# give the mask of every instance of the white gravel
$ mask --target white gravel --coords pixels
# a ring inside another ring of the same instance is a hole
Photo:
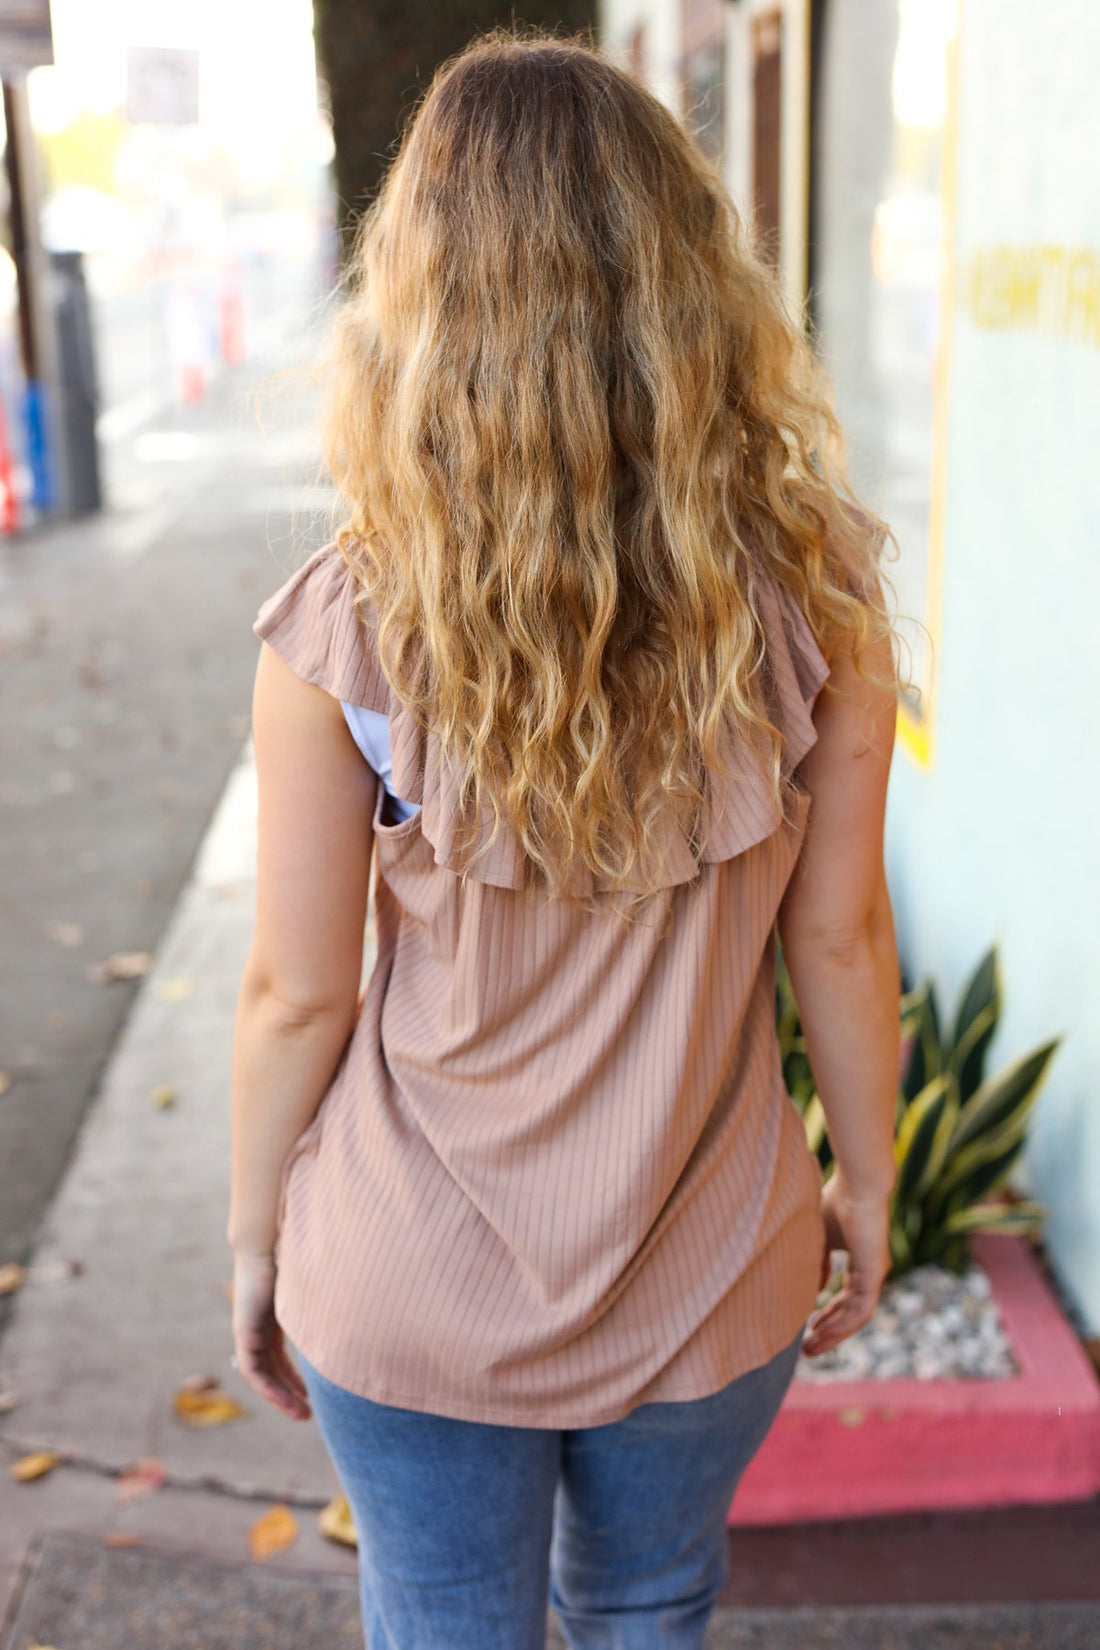
[[[818,1381],[854,1379],[951,1378],[1005,1379],[1020,1371],[1001,1323],[987,1274],[974,1262],[962,1277],[933,1264],[920,1265],[883,1288],[875,1314],[863,1327],[833,1349],[814,1358],[800,1356],[794,1378]],[[821,1306],[843,1274],[844,1254],[840,1250],[833,1254],[834,1270],[828,1288],[818,1297]]]

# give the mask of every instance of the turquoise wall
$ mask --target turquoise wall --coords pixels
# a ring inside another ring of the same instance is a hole
[[[1100,108],[1092,65],[1100,61],[1100,9],[1084,0],[965,0],[961,10],[955,294],[951,331],[941,619],[936,637],[932,761],[924,769],[899,745],[888,801],[887,863],[903,963],[917,977],[930,973],[948,1005],[990,941],[1000,942],[1006,1004],[989,1071],[1060,1032],[1066,1039],[1047,1072],[1018,1186],[1049,1206],[1046,1240],[1061,1281],[1090,1334],[1100,1334],[1100,700]]]

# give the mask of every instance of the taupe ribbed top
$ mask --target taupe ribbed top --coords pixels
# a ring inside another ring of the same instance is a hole
[[[775,1023],[775,916],[805,835],[810,798],[802,793],[791,824],[770,797],[759,758],[740,748],[741,776],[707,790],[715,824],[698,876],[687,841],[639,924],[549,901],[509,831],[462,877],[454,774],[388,686],[376,652],[370,606],[355,608],[356,579],[331,545],[315,553],[261,608],[253,628],[306,680],[389,719],[395,793],[420,807],[403,823],[385,823],[381,783],[374,815],[376,959],[351,1038],[314,1118],[292,1147],[283,1171],[277,1224],[275,1314],[291,1342],[331,1381],[376,1401],[476,1421],[563,1428],[612,1422],[645,1401],[695,1399],[712,1393],[789,1344],[816,1304],[824,1231],[819,1205],[821,1174],[783,1080]],[[774,710],[790,772],[817,739],[810,713],[829,668],[790,592],[760,574]]]

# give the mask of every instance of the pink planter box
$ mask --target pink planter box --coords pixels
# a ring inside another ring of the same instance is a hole
[[[899,1379],[792,1383],[776,1421],[738,1487],[727,1521],[729,1525],[769,1525],[907,1511],[1066,1501],[1090,1497],[1100,1491],[1100,1384],[1089,1360],[1042,1275],[1025,1240],[1014,1236],[979,1235],[972,1239],[972,1254],[989,1276],[992,1293],[1022,1372],[1006,1379]]]

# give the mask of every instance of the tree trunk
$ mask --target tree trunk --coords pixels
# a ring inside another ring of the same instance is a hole
[[[463,48],[473,36],[499,24],[526,23],[572,32],[595,26],[596,0],[532,0],[510,6],[499,0],[314,0],[314,26],[319,72],[328,87],[335,146],[335,191],[342,250],[346,256],[353,226],[375,192],[398,143],[402,125],[439,63]]]

